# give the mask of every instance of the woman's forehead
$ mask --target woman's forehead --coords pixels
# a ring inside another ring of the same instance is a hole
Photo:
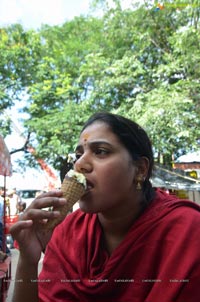
[[[102,122],[94,122],[94,123],[86,127],[83,131],[80,136],[79,142],[84,142],[97,139],[117,139],[117,136],[113,133],[111,129],[106,123]]]

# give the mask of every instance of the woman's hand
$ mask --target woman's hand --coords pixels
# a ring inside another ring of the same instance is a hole
[[[18,242],[21,255],[26,263],[37,264],[41,256],[41,252],[44,251],[48,242],[51,237],[53,230],[48,232],[45,230],[44,225],[48,219],[52,219],[60,215],[59,209],[62,205],[66,204],[66,199],[62,198],[62,191],[53,191],[41,194],[37,197],[25,211],[24,213],[20,215],[19,221],[10,228],[10,232],[13,238]],[[47,210],[52,207],[51,211]]]

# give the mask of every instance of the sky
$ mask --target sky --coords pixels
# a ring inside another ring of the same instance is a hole
[[[64,22],[74,18],[76,16],[84,15],[88,13],[91,0],[0,0],[0,26],[5,26],[14,23],[20,23],[26,28],[32,28],[36,29],[40,28],[41,24],[56,25],[63,24]],[[136,2],[144,3],[144,0],[121,0],[122,8],[128,8],[132,4]],[[112,0],[108,0],[111,6]]]
[[[32,28],[36,29],[40,27],[42,25],[40,24],[56,25],[64,23],[64,22],[82,14],[86,14],[89,10],[89,4],[90,0],[0,0],[0,25],[4,25],[3,26],[18,22],[22,24],[26,28]]]

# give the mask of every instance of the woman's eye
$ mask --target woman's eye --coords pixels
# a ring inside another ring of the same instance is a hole
[[[107,155],[109,152],[107,149],[99,148],[95,151],[95,154],[100,155]]]
[[[83,155],[80,153],[76,153],[75,156],[76,157],[75,161],[76,161]]]

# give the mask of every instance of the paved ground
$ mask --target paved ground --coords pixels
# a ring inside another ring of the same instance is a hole
[[[15,278],[16,268],[18,260],[19,252],[17,249],[11,249],[11,256],[12,254],[11,259],[11,280],[8,292],[8,296],[7,297],[6,302],[12,302],[12,298],[14,287],[14,285],[15,281],[14,283]],[[42,263],[42,258],[40,261],[39,268],[40,271]]]
[[[14,249],[11,249],[11,280],[9,288],[8,295],[6,301],[7,302],[11,302],[12,300],[11,301],[14,285],[14,281],[16,269],[18,258],[18,254],[19,254],[18,250]]]

